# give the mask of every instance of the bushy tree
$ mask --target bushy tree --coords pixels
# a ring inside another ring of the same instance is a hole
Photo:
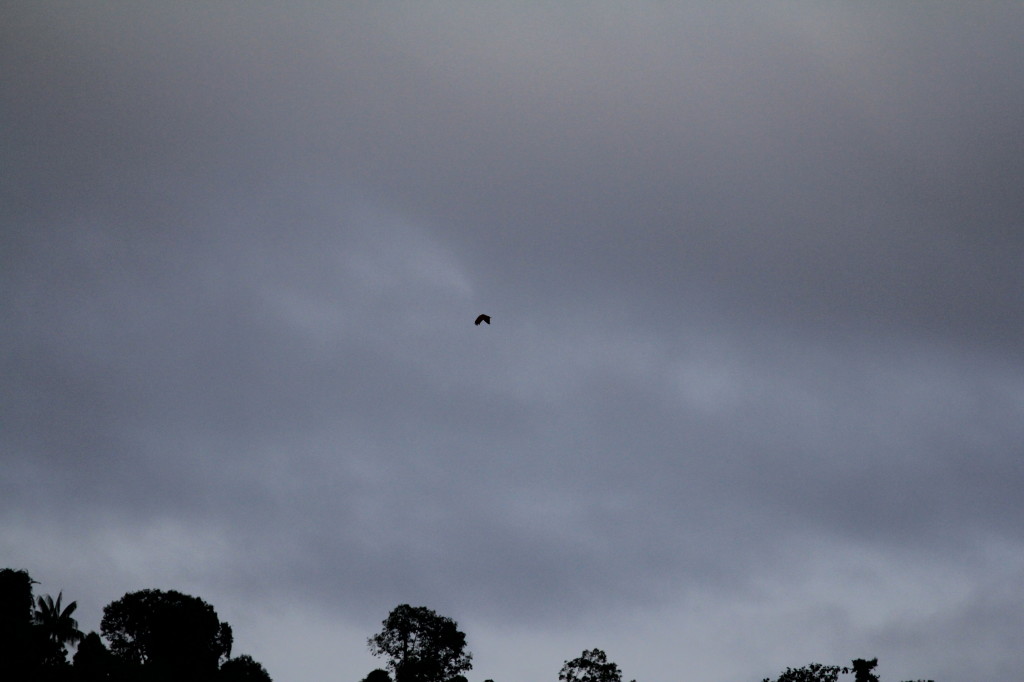
[[[214,679],[221,663],[229,658],[233,639],[230,625],[221,622],[212,606],[198,598],[177,592],[148,589],[130,593],[105,607],[100,629],[110,644],[110,651],[122,661],[139,669],[140,676],[156,680],[194,680],[198,682]]]
[[[797,669],[787,668],[774,682],[836,682],[840,673],[844,672],[844,669],[838,666],[828,666],[818,663],[812,663],[808,665]],[[763,682],[773,682],[768,678],[764,678]]]
[[[559,674],[559,680],[565,682],[622,682],[622,676],[617,664],[608,661],[605,652],[597,648],[590,650],[584,650],[579,657],[565,662]]]
[[[272,682],[271,678],[263,666],[248,655],[241,655],[223,662],[216,682]]]
[[[368,643],[371,653],[376,656],[386,656],[390,659],[387,665],[394,675],[395,682],[451,682],[455,677],[472,668],[472,655],[466,651],[466,636],[452,619],[444,617],[425,607],[412,607],[406,603],[396,607],[382,623],[382,631],[368,639]]]
[[[879,682],[879,678],[871,671],[877,666],[878,660],[875,658],[869,661],[864,659],[857,659],[853,660],[850,670],[855,676],[855,682]]]
[[[812,663],[804,667],[796,669],[789,668],[773,682],[837,682],[839,674],[851,674],[855,676],[854,682],[879,682],[879,677],[872,672],[877,666],[879,660],[875,658],[870,660],[862,659],[854,659],[849,667],[829,666],[818,663]],[[935,682],[932,680],[918,680],[915,682]],[[763,682],[772,682],[769,678],[764,678]]]
[[[377,668],[369,673],[367,675],[361,682],[392,682],[391,675],[384,669]]]
[[[63,595],[33,597],[31,576],[24,570],[2,569],[0,573],[0,682],[217,682],[272,682],[262,665],[245,655],[229,659],[233,639],[230,624],[220,621],[213,607],[200,599],[173,591],[145,590],[128,594],[104,608],[101,630],[110,643],[109,650],[96,631],[83,636],[73,615],[77,607],[76,601],[62,606]],[[68,663],[65,644],[78,643],[72,665]]]

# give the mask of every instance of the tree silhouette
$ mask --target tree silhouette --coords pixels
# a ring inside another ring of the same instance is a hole
[[[216,682],[272,682],[271,678],[263,666],[248,655],[241,655],[223,662]]]
[[[851,671],[855,674],[855,682],[879,682],[879,678],[871,672],[877,665],[878,660],[875,658],[869,661],[864,659],[856,659],[852,661]]]
[[[597,648],[590,650],[584,650],[580,657],[565,662],[559,674],[559,680],[566,682],[621,682],[622,676],[617,664],[608,661],[605,652]]]
[[[32,612],[33,603],[32,588],[33,581],[25,570],[0,569],[0,680],[26,680],[33,663],[33,635]]]
[[[452,619],[440,616],[426,607],[412,607],[406,603],[396,607],[382,623],[383,630],[367,640],[372,655],[389,657],[388,667],[394,674],[395,682],[449,682],[462,673],[472,668],[472,655],[465,651],[466,637]]]
[[[369,673],[367,675],[361,682],[392,682],[391,675],[384,669],[377,668]]]
[[[220,622],[213,607],[199,598],[177,592],[146,589],[128,594],[105,607],[101,625],[102,634],[110,643],[110,651],[126,664],[138,669],[140,676],[154,680],[193,680],[197,682],[214,679],[220,664],[229,657],[233,639],[230,625]]]
[[[797,669],[787,668],[774,682],[836,682],[840,673],[848,672],[839,666],[828,666],[818,663],[812,663],[808,665]],[[764,678],[763,682],[773,682],[768,678]]]
[[[115,679],[116,665],[116,660],[104,644],[97,632],[93,631],[83,637],[79,644],[73,660],[74,679],[78,682],[106,682]]]
[[[862,659],[854,659],[850,667],[828,666],[818,663],[813,663],[797,669],[787,668],[774,682],[836,682],[840,674],[854,674],[855,678],[854,682],[879,682],[879,678],[872,672],[879,661],[875,658],[870,660]],[[907,682],[935,682],[932,680],[904,681]],[[773,682],[770,678],[764,678],[763,682]]]
[[[52,643],[63,650],[65,644],[76,644],[82,639],[83,634],[78,628],[78,623],[72,616],[77,607],[77,602],[73,601],[61,610],[62,593],[61,591],[55,601],[50,595],[39,596],[33,615],[33,620],[42,630],[45,637]]]
[[[74,604],[61,611],[59,597],[55,604],[51,597],[39,598],[39,608],[34,610],[32,587],[35,583],[25,570],[3,569],[0,573],[0,680],[30,680],[34,682],[48,682],[66,679],[71,674],[64,642],[78,640],[77,623],[69,616],[74,610]]]
[[[129,593],[104,607],[100,629],[110,649],[95,631],[83,637],[73,616],[78,604],[73,601],[62,607],[63,593],[33,597],[33,581],[25,570],[0,569],[0,682],[249,682],[273,682],[262,665],[246,654],[230,659],[233,637],[230,624],[220,621],[213,607],[200,598],[176,592],[150,589]],[[472,654],[466,651],[466,636],[453,620],[426,608],[400,604],[384,619],[382,631],[366,640],[373,656],[388,656],[387,669],[373,669],[361,682],[468,682],[462,673],[472,669]],[[788,668],[774,680],[765,677],[763,682],[837,682],[840,675],[854,675],[852,682],[880,682],[875,672],[879,659],[854,659],[848,668],[812,663],[798,669]],[[560,682],[622,682],[621,670],[602,650],[594,648],[563,664],[558,676]],[[72,665],[67,662],[66,644],[78,644]],[[921,679],[907,682],[935,682]]]

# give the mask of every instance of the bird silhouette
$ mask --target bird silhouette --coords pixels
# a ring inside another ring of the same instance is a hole
[[[489,325],[491,322],[491,317],[485,314],[481,314],[475,320],[474,324],[478,326],[483,322],[487,323]]]

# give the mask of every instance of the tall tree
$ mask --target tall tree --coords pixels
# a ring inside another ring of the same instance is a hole
[[[595,648],[591,650],[584,650],[579,657],[565,662],[559,674],[559,680],[566,682],[622,682],[622,675],[617,664],[613,662],[609,662],[604,651]]]
[[[77,602],[72,601],[62,611],[61,607],[62,593],[60,591],[56,600],[49,595],[39,596],[33,615],[33,621],[42,628],[45,637],[52,643],[62,649],[67,644],[76,644],[82,639],[83,634],[78,628],[78,624],[72,615],[77,607]]]
[[[26,571],[7,568],[0,570],[0,680],[19,680],[26,679],[33,662],[33,644],[32,609],[33,605],[32,586],[34,582]]]
[[[382,623],[382,631],[368,639],[368,643],[371,653],[376,656],[386,656],[390,659],[387,665],[394,675],[395,682],[451,682],[455,677],[472,668],[472,654],[466,652],[466,636],[452,619],[444,617],[425,607],[412,607],[406,603],[396,607]]]
[[[137,667],[143,676],[157,680],[213,680],[221,663],[229,658],[233,639],[230,625],[221,622],[212,606],[198,598],[177,592],[147,589],[127,594],[105,607],[101,625],[102,634],[110,643],[110,651],[126,664]]]

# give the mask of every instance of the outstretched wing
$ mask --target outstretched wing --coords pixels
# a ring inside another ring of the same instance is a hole
[[[485,314],[481,314],[475,320],[474,324],[478,326],[483,322],[490,324],[490,316]]]

